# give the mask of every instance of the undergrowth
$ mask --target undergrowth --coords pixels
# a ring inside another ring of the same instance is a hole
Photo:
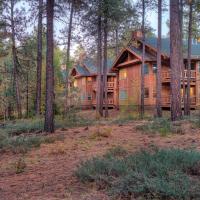
[[[140,125],[137,126],[136,129],[146,133],[150,133],[150,134],[154,133],[158,133],[163,136],[165,136],[173,132],[173,127],[172,123],[169,119],[165,118],[157,118],[152,121],[149,121],[144,124]]]
[[[35,148],[40,147],[41,144],[46,143],[53,143],[56,141],[64,140],[64,137],[62,136],[52,136],[54,135],[48,136],[43,136],[45,135],[37,136],[34,135],[30,136],[19,136],[11,137],[7,136],[1,137],[2,134],[0,132],[0,138],[1,136],[0,143],[0,151],[10,150],[14,152],[15,153],[25,153],[32,148]]]
[[[192,116],[183,116],[181,120],[176,121],[172,122],[169,118],[156,118],[149,120],[144,123],[140,125],[136,126],[136,129],[148,134],[159,134],[162,136],[166,136],[170,134],[183,134],[191,132],[192,128],[194,130],[200,128],[200,119],[199,117],[195,115],[190,115]]]
[[[50,143],[55,141],[56,140],[60,140],[59,136],[44,136],[44,134],[42,134],[44,125],[44,120],[40,118],[34,118],[32,119],[26,119],[11,121],[9,121],[1,125],[0,130],[0,151],[10,149],[15,152],[25,152],[30,149],[34,147],[38,147],[43,143]],[[93,122],[87,119],[78,116],[76,113],[72,112],[65,117],[64,118],[56,116],[55,121],[55,128],[75,127],[78,126],[88,126],[92,124]]]
[[[124,152],[122,155],[118,148],[117,152],[119,152],[121,156],[118,155],[115,150],[110,151],[105,155],[101,157],[96,157],[80,164],[75,173],[79,180],[84,183],[95,182],[99,189],[106,189],[111,196],[115,199],[119,197],[130,199],[134,198],[139,199],[166,199],[164,200],[200,199],[200,172],[199,168],[200,164],[200,153],[192,150],[168,149],[145,151],[141,151],[137,153],[128,154]]]

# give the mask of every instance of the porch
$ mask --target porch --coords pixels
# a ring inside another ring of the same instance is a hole
[[[164,96],[166,97],[162,97],[162,107],[170,107],[171,103],[171,99],[170,96]],[[190,99],[191,107],[195,107],[196,105],[196,96],[194,96],[190,97]],[[184,105],[184,101],[183,97],[181,97],[181,102],[183,108]]]
[[[168,71],[162,71],[162,82],[170,82],[171,80],[170,75],[171,77],[171,70],[166,70]],[[191,80],[191,81],[195,81],[196,77],[196,71],[195,70],[191,70],[190,74]],[[181,78],[183,81],[183,78],[186,82],[188,76],[187,71],[188,70],[184,70],[184,73],[181,73]]]

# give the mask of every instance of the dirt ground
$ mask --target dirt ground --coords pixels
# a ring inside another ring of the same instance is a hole
[[[52,144],[43,144],[39,149],[33,149],[24,155],[20,154],[6,153],[0,155],[0,200],[58,200],[62,199],[71,200],[107,200],[109,199],[105,192],[99,191],[96,190],[94,185],[86,185],[79,183],[73,173],[80,162],[84,161],[93,156],[100,155],[106,152],[107,150],[116,146],[121,146],[130,151],[135,151],[155,145],[162,148],[168,147],[181,148],[195,148],[200,150],[200,131],[195,131],[182,135],[171,135],[166,137],[162,137],[158,135],[149,135],[136,131],[136,126],[142,122],[135,121],[124,125],[102,125],[101,130],[108,130],[112,133],[106,137],[94,137],[95,134],[98,128],[97,126],[57,130],[55,134],[62,135],[65,137],[64,141],[58,141]],[[15,164],[22,157],[24,158],[26,165],[25,171],[16,175]]]

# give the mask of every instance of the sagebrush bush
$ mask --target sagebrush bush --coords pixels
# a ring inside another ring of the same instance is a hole
[[[21,157],[14,163],[15,173],[18,174],[24,172],[26,167],[27,166],[24,158],[22,157]]]
[[[185,199],[200,199],[200,179],[195,175],[200,162],[200,153],[195,151],[172,149],[168,150],[160,150],[148,152],[144,151],[128,155],[125,154],[123,158],[109,155],[98,158],[94,158],[85,162],[80,165],[75,173],[79,180],[83,182],[94,182],[101,188],[108,188],[108,193],[114,197],[123,197],[130,198],[134,196],[135,198],[139,197],[145,199],[174,199],[178,200]]]
[[[64,138],[65,137],[61,135],[59,136],[49,136],[39,135],[35,136],[35,135],[28,136],[24,136],[20,135],[21,136],[10,137],[12,136],[4,137],[4,139],[0,139],[0,150],[7,150],[9,149],[16,153],[26,153],[29,149],[34,148],[40,147],[41,144],[46,143],[53,143],[56,141],[62,141]]]
[[[152,121],[149,121],[145,124],[137,126],[136,129],[142,131],[146,133],[158,133],[162,135],[162,136],[166,136],[168,134],[172,133],[173,128],[172,125],[172,124],[169,119],[163,118],[157,118]]]
[[[19,135],[23,133],[28,133],[38,131],[43,131],[44,121],[41,119],[24,119],[22,120],[12,121],[5,124],[0,130],[1,130],[6,133],[10,135]]]
[[[42,143],[51,143],[55,141],[56,140],[63,140],[63,136],[46,136],[39,134],[43,132],[44,122],[44,120],[39,118],[32,119],[27,119],[11,121],[8,122],[1,127],[0,128],[0,150],[5,150],[10,149],[15,152],[26,152],[31,148],[35,147],[39,147]],[[56,116],[55,125],[56,129],[57,128],[69,127],[90,125],[92,122],[86,119],[74,115],[74,117],[68,117],[64,119]]]

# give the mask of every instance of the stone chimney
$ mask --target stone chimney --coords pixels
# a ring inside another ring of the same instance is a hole
[[[132,32],[132,38],[135,39],[141,39],[142,37],[142,31],[140,30],[136,30]]]

